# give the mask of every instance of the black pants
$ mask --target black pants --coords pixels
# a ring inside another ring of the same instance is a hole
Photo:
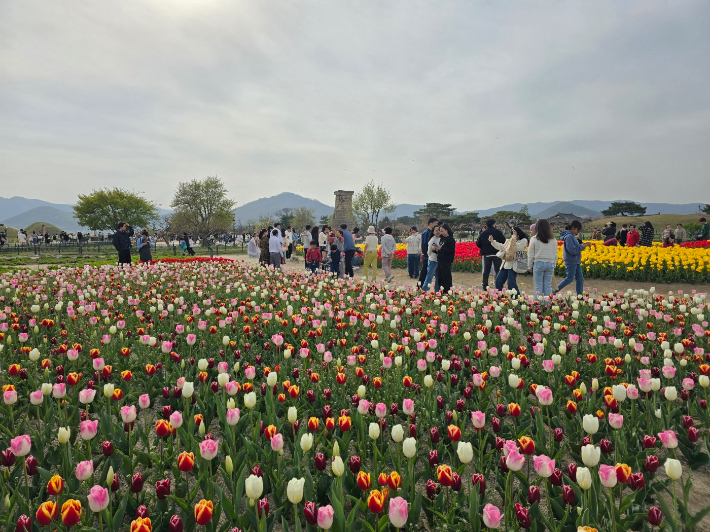
[[[121,264],[131,264],[131,255],[130,250],[126,250],[122,251],[118,251],[118,263]]]
[[[355,276],[354,275],[353,267],[352,263],[356,250],[345,250],[344,254],[345,256],[345,275],[351,277]]]
[[[286,252],[286,259],[290,259],[293,249],[293,244],[289,244],[287,249]]]
[[[428,265],[428,257],[425,253],[422,256],[422,261],[419,278],[418,285],[423,286],[427,275]]]
[[[437,271],[438,279],[440,287],[442,293],[447,293],[451,288],[453,283],[452,278],[451,263],[439,261]]]
[[[491,272],[492,268],[494,272],[494,278],[500,270],[502,263],[502,259],[494,255],[490,255],[483,258],[483,274],[482,289],[485,290],[489,287],[489,276]]]

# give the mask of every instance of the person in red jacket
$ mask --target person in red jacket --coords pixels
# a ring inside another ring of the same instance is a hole
[[[306,253],[306,263],[308,268],[315,274],[318,269],[322,260],[322,254],[318,244],[317,240],[312,240],[310,243],[310,247]]]
[[[640,235],[636,229],[635,225],[629,224],[629,231],[627,235],[627,247],[635,247],[638,243],[640,239]]]

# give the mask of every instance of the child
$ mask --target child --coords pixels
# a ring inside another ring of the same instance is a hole
[[[340,269],[341,253],[336,244],[332,244],[330,247],[330,272],[334,277],[338,277],[340,273]]]
[[[308,268],[311,272],[315,274],[322,260],[322,256],[321,251],[316,240],[312,240],[310,243],[310,247],[306,254],[306,261]]]

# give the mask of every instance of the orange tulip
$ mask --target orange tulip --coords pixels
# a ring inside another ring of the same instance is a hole
[[[41,526],[45,526],[50,524],[53,520],[57,518],[59,508],[57,503],[52,501],[48,501],[41,504],[38,509],[36,513],[36,520]]]
[[[122,399],[123,397],[123,391],[119,388],[115,388],[112,397],[113,400],[118,401]]]
[[[327,430],[334,430],[335,426],[335,421],[333,417],[330,417],[325,420],[325,425]]]
[[[64,482],[61,476],[57,475],[53,475],[48,482],[47,487],[47,492],[51,495],[57,495],[61,494],[64,488]]]
[[[130,528],[130,532],[152,532],[152,524],[150,518],[137,517],[131,524]]]
[[[371,484],[371,475],[363,471],[359,471],[357,477],[357,484],[360,489],[364,491],[370,488]]]
[[[519,417],[521,413],[521,408],[519,404],[517,403],[509,403],[508,408],[509,414],[513,417]]]
[[[535,452],[535,443],[531,438],[527,436],[522,436],[518,441],[519,444],[524,454],[529,455],[533,455]]]
[[[290,387],[288,391],[291,398],[298,398],[300,393],[300,389],[298,386],[294,385]]]
[[[345,384],[347,379],[346,374],[344,373],[337,373],[336,378],[336,382],[341,385]]]
[[[388,476],[386,473],[382,472],[378,475],[378,484],[381,486],[387,486],[388,480]]]
[[[368,508],[374,513],[379,513],[384,510],[385,502],[385,497],[383,493],[378,490],[372,490],[368,496],[367,501]]]
[[[397,490],[401,487],[402,481],[401,475],[398,472],[394,471],[389,474],[387,483],[389,487],[393,490]]]
[[[194,509],[194,516],[195,520],[198,525],[204,525],[210,522],[213,514],[213,505],[212,501],[208,501],[203,499],[199,502],[198,502]]]
[[[173,430],[170,422],[164,419],[160,419],[156,421],[156,433],[158,437],[165,437],[171,434]]]
[[[195,414],[193,420],[194,418],[194,423],[197,429],[200,425],[203,422],[204,418],[205,417],[201,414]]]
[[[61,516],[63,524],[68,527],[75,525],[81,520],[82,510],[82,506],[80,501],[73,499],[69,499],[64,502],[61,508]]]
[[[569,400],[567,403],[566,407],[568,412],[572,414],[576,413],[578,409],[578,404],[574,401]]]
[[[412,386],[413,382],[412,379],[413,378],[409,376],[405,376],[403,379],[403,385],[408,388]]]
[[[128,381],[132,380],[132,372],[129,370],[125,370],[121,372],[121,377],[124,381]]]
[[[453,482],[453,473],[449,465],[439,465],[437,469],[437,477],[441,485],[446,487],[450,487]]]
[[[320,419],[316,417],[310,417],[308,421],[308,430],[312,432],[317,432],[319,428],[320,424]]]
[[[180,453],[177,459],[178,466],[179,470],[183,472],[187,472],[191,471],[194,467],[195,459],[194,453],[184,451]]]
[[[338,419],[339,426],[340,430],[344,432],[350,430],[351,426],[351,420],[350,416],[340,416]]]
[[[151,364],[147,364],[145,367],[145,371],[146,375],[150,376],[154,375],[156,371],[156,367],[155,366]]]
[[[459,427],[455,425],[452,424],[447,427],[447,431],[449,439],[453,442],[458,442],[461,438],[461,431]]]
[[[264,436],[266,440],[267,441],[271,441],[272,437],[277,433],[277,427],[273,425],[268,425],[264,430]]]
[[[626,464],[618,463],[615,466],[615,468],[617,479],[620,483],[628,483],[632,474],[632,468]]]

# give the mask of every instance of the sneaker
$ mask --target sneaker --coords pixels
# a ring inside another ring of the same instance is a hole
[[[361,268],[358,266],[353,266],[353,271],[358,270]]]

